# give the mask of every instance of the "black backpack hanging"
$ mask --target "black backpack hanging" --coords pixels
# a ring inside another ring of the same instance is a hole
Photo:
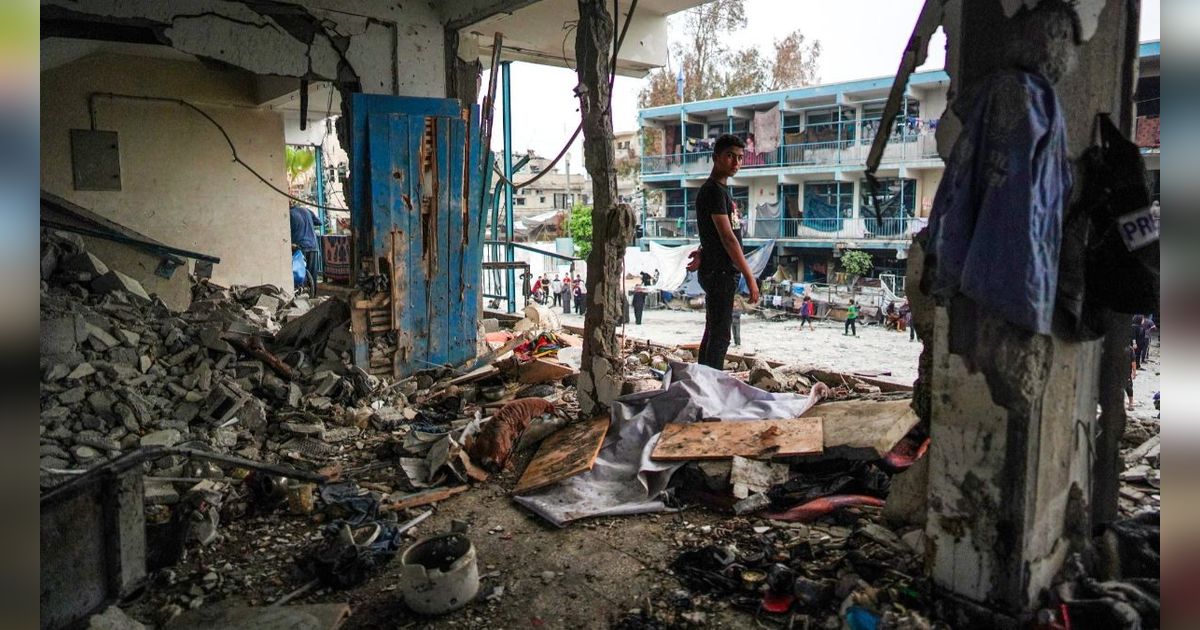
[[[1078,203],[1090,219],[1086,250],[1085,278],[1086,282],[1085,307],[1102,306],[1119,313],[1131,314],[1157,312],[1159,308],[1160,273],[1159,229],[1157,219],[1151,215],[1151,202],[1144,163],[1138,147],[1123,136],[1107,114],[1097,114],[1098,143],[1087,150],[1080,158],[1083,186]]]

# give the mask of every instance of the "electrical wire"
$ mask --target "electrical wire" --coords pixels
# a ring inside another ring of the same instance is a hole
[[[493,160],[492,169],[502,182],[510,186],[515,190],[526,187],[535,182],[552,170],[565,155],[582,130],[583,123],[582,119],[577,128],[555,158],[539,173],[527,181],[517,184],[506,178]],[[608,99],[604,113],[608,114],[611,110],[612,88],[615,82],[616,70],[616,62],[620,48],[623,43],[639,0],[633,0],[628,13],[623,27],[620,31],[620,36],[616,36],[617,31],[614,27],[614,48],[612,62],[610,68]],[[616,5],[616,1],[614,0],[614,26],[619,14]],[[564,63],[566,59],[564,47]]]
[[[185,100],[171,97],[142,96],[100,92],[89,94],[89,111],[91,115],[92,127],[95,128],[95,112],[94,99],[98,97],[172,103],[186,107],[196,112],[217,128],[226,142],[232,154],[232,161],[238,164],[269,188],[279,194],[298,203],[308,206],[328,210],[345,210],[340,208],[323,205],[294,196],[276,186],[259,173],[247,163],[241,159],[231,138],[223,126],[210,115],[195,105]]]

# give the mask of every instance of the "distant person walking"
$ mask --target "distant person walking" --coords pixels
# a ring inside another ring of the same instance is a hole
[[[1129,348],[1130,371],[1125,390],[1127,397],[1127,402],[1126,409],[1133,410],[1135,406],[1134,399],[1134,392],[1133,383],[1136,378],[1138,346],[1136,340],[1131,340]]]
[[[740,331],[741,319],[744,309],[742,301],[739,297],[735,297],[731,318],[731,331],[733,340],[733,344],[736,348],[741,346],[741,338]]]
[[[643,286],[641,285],[635,287],[632,299],[632,304],[635,322],[638,326],[642,324],[643,313],[647,296],[647,292]]]
[[[316,272],[315,264],[318,245],[315,227],[319,224],[319,218],[311,211],[301,205],[292,205],[289,210],[291,244],[293,252],[300,250],[303,256],[308,277],[315,278]]]
[[[573,289],[571,280],[569,275],[560,283],[556,278],[555,282],[559,282],[558,289],[556,296],[556,302],[562,305],[564,314],[570,314],[572,310],[572,299]]]
[[[857,336],[856,324],[859,312],[859,308],[855,301],[851,300],[848,307],[843,336],[853,334],[853,336]]]
[[[812,320],[815,315],[815,303],[809,295],[805,295],[802,300],[800,310],[801,320],[800,325],[801,331],[806,323],[811,331],[815,331],[815,328],[813,327]]]
[[[1152,315],[1145,315],[1142,321],[1142,334],[1139,338],[1139,365],[1143,365],[1147,363],[1151,340],[1153,331],[1157,329]]]
[[[551,306],[559,306],[561,303],[561,297],[563,284],[558,275],[556,273],[551,283],[551,290],[553,302]]]
[[[904,311],[903,320],[910,334],[910,342],[913,342],[916,338],[916,333],[915,328],[913,325],[913,316],[911,308],[912,307],[906,306],[902,309]]]
[[[573,284],[573,294],[576,314],[583,315],[585,310],[585,304],[586,288],[581,277],[577,274]]]

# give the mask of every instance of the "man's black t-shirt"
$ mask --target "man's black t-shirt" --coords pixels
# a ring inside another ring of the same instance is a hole
[[[721,271],[738,272],[725,249],[712,219],[712,215],[724,214],[729,215],[734,234],[740,246],[742,239],[742,233],[740,216],[726,186],[711,178],[700,187],[696,202],[696,210],[698,229],[702,250],[700,271],[705,272]]]

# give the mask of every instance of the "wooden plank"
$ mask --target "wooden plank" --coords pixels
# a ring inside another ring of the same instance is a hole
[[[861,400],[852,400],[819,404],[809,411],[823,418],[824,434],[824,452],[822,458],[837,458],[867,460],[877,459],[891,450],[920,420],[912,410],[910,400],[881,401]]]
[[[749,421],[705,422],[683,424],[673,423],[666,424],[650,458],[659,461],[676,461],[732,458],[736,456],[751,458],[785,457],[821,453],[823,448],[822,419],[818,417],[804,417],[792,419]]]
[[[577,373],[574,369],[567,365],[556,361],[544,358],[538,358],[528,363],[522,364],[518,367],[519,382],[526,384],[535,384],[556,381]]]
[[[591,470],[608,430],[610,421],[608,416],[597,416],[592,419],[571,424],[546,438],[542,443],[537,453],[526,468],[513,493],[519,495],[548,486],[575,475]]]
[[[500,373],[500,369],[490,365],[486,365],[482,367],[457,377],[449,381],[447,385],[458,385],[478,381]]]
[[[458,486],[436,488],[403,496],[395,500],[386,503],[379,508],[385,512],[417,507],[441,501],[463,492],[470,488],[467,484]]]

